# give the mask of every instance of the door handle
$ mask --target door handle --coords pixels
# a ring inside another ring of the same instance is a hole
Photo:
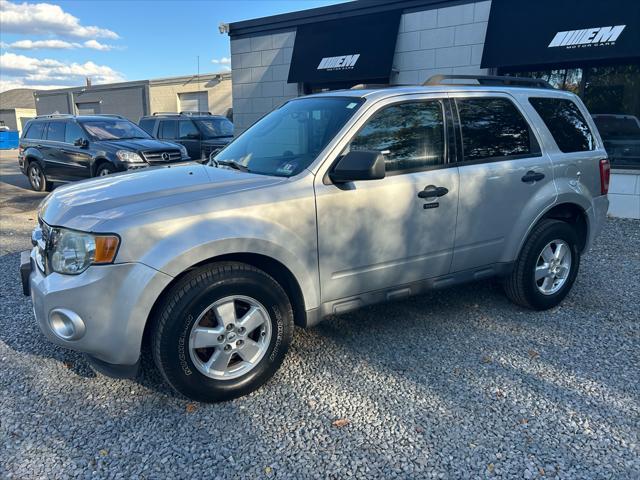
[[[438,187],[434,185],[429,185],[423,190],[418,193],[418,197],[422,199],[428,198],[441,197],[447,194],[450,191],[444,187]]]
[[[545,178],[545,176],[543,173],[532,171],[534,170],[529,170],[521,179],[523,182],[528,183],[533,183],[537,181],[539,181]]]

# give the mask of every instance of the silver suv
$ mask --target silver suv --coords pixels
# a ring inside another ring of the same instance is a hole
[[[400,299],[432,289],[496,276],[502,278],[507,296],[519,306],[540,310],[554,307],[569,293],[578,272],[579,262],[603,224],[608,207],[609,164],[599,134],[583,103],[573,94],[544,87],[540,82],[486,77],[474,81],[475,85],[454,85],[449,78],[433,80],[424,86],[337,91],[293,99],[261,119],[212,159],[211,165],[189,164],[114,175],[58,188],[41,204],[31,252],[23,252],[21,270],[25,293],[31,296],[38,325],[53,343],[86,353],[96,370],[122,378],[136,373],[145,344],[166,381],[177,391],[199,401],[221,401],[249,393],[267,381],[281,365],[293,336],[294,325],[310,327],[327,317],[374,303]]]

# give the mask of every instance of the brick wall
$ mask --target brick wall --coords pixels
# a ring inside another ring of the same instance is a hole
[[[434,74],[488,74],[487,69],[480,69],[480,64],[491,2],[483,1],[472,4],[460,5],[404,14],[401,19],[394,60],[394,68],[399,73],[392,78],[392,83],[403,84],[420,84]]]
[[[243,131],[263,115],[280,105],[285,101],[298,95],[298,86],[294,83],[290,85],[287,81],[295,37],[294,31],[249,38],[231,39],[234,122],[237,133]]]

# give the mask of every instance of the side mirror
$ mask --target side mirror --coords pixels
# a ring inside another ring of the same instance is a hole
[[[74,146],[81,147],[79,148],[84,148],[88,147],[88,140],[87,140],[83,138],[77,138],[74,142]]]
[[[335,183],[345,183],[353,181],[366,180],[375,180],[385,178],[385,163],[383,155],[377,151],[351,151],[341,158],[329,174],[330,179]]]

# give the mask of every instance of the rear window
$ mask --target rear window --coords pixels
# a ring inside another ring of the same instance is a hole
[[[43,122],[32,122],[24,136],[24,138],[31,139],[42,139],[45,123]]]
[[[65,132],[66,122],[62,121],[56,121],[54,122],[50,122],[47,129],[46,139],[51,141],[55,141],[64,142],[65,140]]]
[[[559,149],[564,153],[588,151],[595,149],[595,139],[584,117],[577,106],[573,101],[565,99],[532,97],[528,100],[543,120],[553,137]]]
[[[456,104],[458,109],[462,133],[464,161],[500,160],[502,158],[508,158],[533,155],[539,155],[540,151],[538,144],[531,132],[527,122],[519,111],[511,101],[505,98],[486,98],[472,98],[456,99]]]
[[[155,119],[150,118],[148,119],[141,119],[139,123],[139,126],[144,130],[151,135],[153,135],[153,131],[155,120]]]

